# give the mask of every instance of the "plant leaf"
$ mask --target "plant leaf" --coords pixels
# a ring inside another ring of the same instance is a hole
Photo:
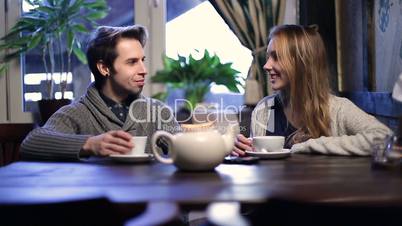
[[[101,11],[97,12],[93,12],[86,15],[85,17],[90,20],[96,20],[101,19],[107,16],[107,12],[104,12]]]
[[[69,54],[71,54],[72,48],[74,41],[74,34],[72,30],[68,30],[67,35],[67,49]]]
[[[7,69],[8,68],[8,64],[0,64],[0,75],[4,73]]]
[[[81,49],[76,46],[73,47],[73,52],[76,57],[77,55],[77,57],[83,64],[87,64],[87,59],[85,54]]]
[[[94,2],[84,3],[84,6],[88,8],[98,9],[101,8],[107,8],[107,4],[106,1],[102,0],[98,0]]]
[[[27,51],[27,50],[26,46],[25,48],[22,48],[14,52],[6,54],[4,58],[4,61],[8,62],[9,61],[15,58],[21,56],[19,55]]]
[[[85,8],[84,0],[76,0],[72,6],[70,6],[68,10],[67,10],[69,14],[73,14],[78,12],[80,11],[80,7],[84,6]]]
[[[36,10],[47,13],[53,13],[54,11],[54,7],[46,6],[38,6],[40,7],[36,7],[35,10]]]
[[[28,49],[32,49],[34,48],[41,42],[42,38],[43,35],[39,35],[39,34],[35,36],[30,40],[30,41],[28,45]]]
[[[77,32],[86,33],[88,33],[89,32],[87,28],[82,24],[76,24],[72,26],[72,29]]]
[[[209,91],[211,83],[215,82],[217,84],[226,86],[231,92],[239,92],[239,88],[242,84],[240,81],[239,72],[232,68],[232,63],[222,63],[216,54],[211,55],[206,49],[202,58],[198,60],[194,58],[191,54],[187,58],[180,55],[175,59],[163,56],[163,61],[164,69],[157,71],[154,76],[150,77],[152,82],[157,82],[166,84],[173,88],[185,88],[185,97],[190,103],[185,106],[187,109],[192,110],[196,104],[202,101],[206,93]]]

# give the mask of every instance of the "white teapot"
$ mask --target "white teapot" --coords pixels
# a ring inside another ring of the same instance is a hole
[[[173,164],[178,168],[182,170],[201,171],[212,170],[218,165],[223,162],[225,156],[232,152],[236,135],[239,133],[239,124],[229,124],[224,134],[222,134],[216,130],[193,132],[180,133],[173,135],[164,131],[157,131],[152,138],[152,150],[157,160],[166,164]],[[159,138],[163,138],[168,144],[168,150],[171,157],[165,157],[160,154],[161,149],[156,144]]]

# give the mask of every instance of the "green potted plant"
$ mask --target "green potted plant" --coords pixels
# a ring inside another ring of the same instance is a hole
[[[232,63],[222,63],[217,55],[210,56],[209,52],[205,50],[204,55],[199,59],[194,59],[191,53],[188,58],[178,55],[177,59],[170,58],[166,56],[163,57],[164,68],[156,72],[156,74],[151,78],[152,82],[167,84],[172,89],[183,89],[185,98],[188,102],[182,107],[191,112],[197,104],[203,102],[205,96],[209,91],[212,83],[226,86],[230,92],[239,92],[239,86],[241,86],[241,79],[238,71],[232,68]],[[153,96],[159,99],[167,98],[168,92],[161,92]]]
[[[48,95],[39,101],[39,108],[41,112],[42,121],[46,121],[48,117],[59,107],[64,104],[68,104],[70,100],[64,99],[64,95],[67,87],[67,73],[71,71],[71,61],[73,53],[82,63],[87,64],[85,54],[82,50],[81,43],[78,36],[89,32],[89,28],[93,28],[97,25],[95,21],[106,16],[109,9],[105,0],[24,0],[33,8],[28,12],[24,13],[18,20],[8,33],[0,39],[0,52],[3,57],[0,60],[0,74],[5,71],[10,60],[17,58],[22,54],[35,50],[39,50],[42,55],[42,59],[44,70],[47,76],[46,84],[47,90],[43,93]],[[60,86],[61,100],[55,100],[54,83],[56,67],[56,61],[59,66]],[[44,113],[43,108],[48,110],[53,108],[54,105],[56,109],[52,112]],[[48,106],[49,101],[51,106]]]

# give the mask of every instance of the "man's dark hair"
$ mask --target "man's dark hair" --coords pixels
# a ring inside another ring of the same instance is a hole
[[[120,27],[116,27],[102,26],[98,27],[92,35],[89,41],[86,54],[88,62],[89,67],[94,76],[95,80],[95,84],[97,88],[101,88],[104,84],[105,78],[100,72],[97,67],[97,63],[101,61],[107,66],[112,73],[114,73],[113,63],[117,57],[116,46],[119,40],[123,38],[134,39],[138,40],[144,48],[148,35],[146,28],[140,25],[132,25],[134,26]]]

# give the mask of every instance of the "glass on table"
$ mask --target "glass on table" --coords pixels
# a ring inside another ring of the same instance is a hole
[[[401,166],[402,156],[402,139],[397,136],[393,135],[392,136],[388,136],[384,139],[375,139],[373,143],[373,164],[383,166]]]

